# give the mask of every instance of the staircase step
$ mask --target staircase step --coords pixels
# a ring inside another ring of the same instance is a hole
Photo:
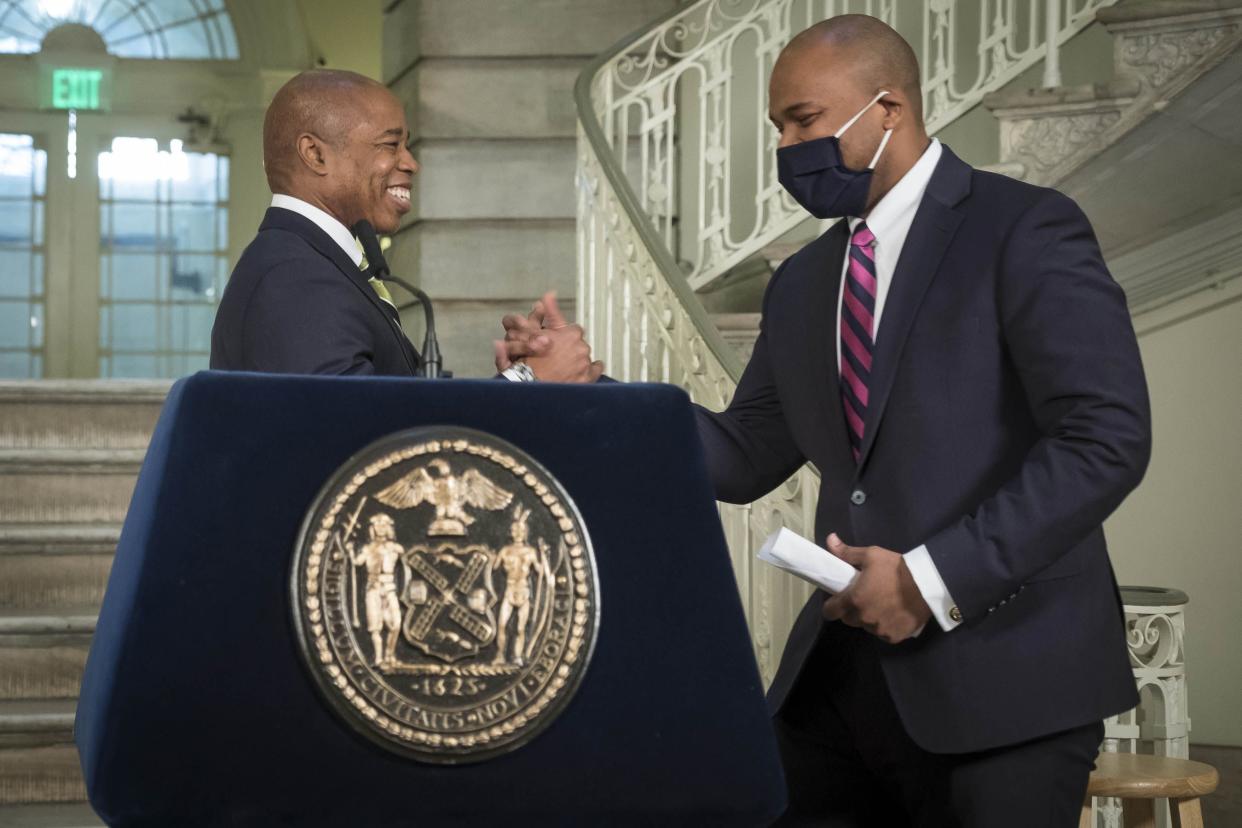
[[[94,448],[141,449],[147,445],[170,385],[168,381],[63,380],[40,380],[36,381],[0,381],[0,449],[75,448]]]
[[[86,522],[115,524],[123,521],[146,448],[105,449],[25,448],[0,449],[0,513],[9,524],[81,523]]]
[[[18,803],[76,802],[86,799],[76,747],[72,743],[76,700],[46,700],[0,701],[0,806]],[[10,815],[0,808],[0,825],[11,825],[3,818]]]
[[[46,554],[50,555],[73,554],[112,554],[120,537],[121,523],[107,524],[0,524],[0,562],[5,554],[22,555]]]
[[[76,699],[78,692],[97,618],[97,611],[94,607],[62,610],[26,610],[0,609],[0,700]]]
[[[793,241],[779,241],[771,243],[761,249],[760,254],[773,272],[788,258],[796,253],[810,241],[810,239]]]
[[[96,525],[68,524],[0,524],[0,606],[9,610],[61,610],[85,607],[98,607],[101,603],[121,527],[117,524]]]
[[[984,96],[982,104],[1003,121],[1055,116],[1067,117],[1100,111],[1120,110],[1129,105],[1141,90],[1140,82],[1129,78],[1122,78],[1103,83],[1047,88],[1018,88],[1001,90]]]
[[[112,561],[112,549],[105,553],[6,553],[0,550],[0,606],[11,610],[54,609],[89,606],[98,607],[102,601]]]
[[[0,805],[63,802],[85,802],[86,794],[76,747],[70,741],[62,744],[22,748],[0,749]]]
[[[145,445],[140,447],[116,448],[79,448],[47,447],[29,448],[24,447],[0,449],[0,473],[45,472],[71,474],[90,473],[113,473],[119,471],[130,471],[136,473],[142,462],[146,449]]]
[[[76,699],[37,699],[0,701],[0,749],[20,747],[38,747],[62,744],[72,741],[74,720],[77,703]]]
[[[85,802],[77,804],[36,804],[0,806],[0,825],[9,828],[101,828],[105,825]]]
[[[573,219],[576,213],[574,180],[576,157],[575,140],[558,138],[521,140],[423,140],[418,143],[416,153],[422,168],[415,186],[416,212],[418,218],[439,219],[535,218]]]
[[[748,359],[752,351],[758,335],[761,317],[761,313],[723,313],[711,315],[724,340],[735,347],[744,360]]]
[[[1108,26],[1130,23],[1146,23],[1171,19],[1198,16],[1200,20],[1212,21],[1218,19],[1222,13],[1242,8],[1242,0],[1130,0],[1113,6],[1101,8],[1096,14],[1096,20]]]

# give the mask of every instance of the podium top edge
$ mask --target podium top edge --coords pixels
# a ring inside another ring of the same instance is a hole
[[[498,377],[456,377],[447,379],[393,376],[267,373],[235,371],[203,370],[175,381],[165,381],[164,390],[187,384],[200,384],[206,382],[266,382],[275,384],[318,383],[324,384],[345,383],[412,387],[433,383],[447,387],[479,387],[583,389],[642,389],[648,391],[666,389],[671,393],[689,396],[685,389],[672,383],[662,382],[638,382],[618,381],[589,383],[529,382],[512,382]]]

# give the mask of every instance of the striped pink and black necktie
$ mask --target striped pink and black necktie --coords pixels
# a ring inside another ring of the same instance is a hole
[[[876,239],[865,224],[860,222],[851,237],[848,252],[849,261],[842,298],[840,328],[840,370],[843,405],[852,452],[856,462],[860,461],[865,429],[874,344],[874,318],[877,284],[873,245]]]

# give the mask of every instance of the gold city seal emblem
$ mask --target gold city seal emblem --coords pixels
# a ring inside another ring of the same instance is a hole
[[[598,627],[599,591],[590,539],[575,506],[558,482],[535,461],[507,442],[480,432],[454,427],[427,427],[393,435],[367,447],[343,466],[322,491],[306,517],[291,568],[294,620],[305,661],[329,702],[351,726],[387,748],[428,761],[446,763],[479,760],[518,748],[547,726],[571,699],[589,663]]]

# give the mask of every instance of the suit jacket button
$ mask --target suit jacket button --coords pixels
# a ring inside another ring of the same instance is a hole
[[[857,489],[850,494],[850,499],[853,504],[859,506],[863,505],[866,501],[867,497],[864,491]]]
[[[960,610],[957,606],[953,606],[949,612],[949,616],[952,621],[959,624],[962,620],[962,614]]]

